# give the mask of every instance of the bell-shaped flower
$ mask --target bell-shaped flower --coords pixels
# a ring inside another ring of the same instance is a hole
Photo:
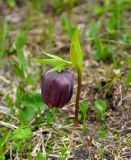
[[[72,96],[74,80],[74,74],[66,70],[62,70],[64,71],[58,72],[59,71],[46,72],[42,75],[41,80],[41,90],[42,98],[43,102],[49,106],[50,107],[55,107],[62,108],[65,104],[69,102]]]

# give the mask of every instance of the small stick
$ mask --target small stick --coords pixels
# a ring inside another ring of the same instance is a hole
[[[0,121],[0,125],[4,126],[11,129],[15,129],[19,127],[16,126],[2,121]]]

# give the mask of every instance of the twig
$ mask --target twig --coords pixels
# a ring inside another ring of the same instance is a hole
[[[11,82],[5,78],[6,77],[0,76],[0,80],[1,80],[8,84]]]
[[[51,137],[52,133],[52,130],[49,134],[47,139],[45,143],[45,147],[46,147],[48,142]]]
[[[10,160],[13,160],[12,155],[13,155],[12,150],[13,152],[12,145],[11,143],[10,148]]]
[[[36,146],[34,148],[32,152],[32,155],[33,157],[36,156],[36,153],[39,149],[41,145],[41,142],[38,142]]]
[[[1,105],[0,103],[0,113],[10,116],[11,118],[18,121],[19,122],[18,118],[14,117],[12,113],[11,112],[10,108],[6,106],[6,105],[2,103]]]
[[[15,129],[19,127],[16,126],[11,124],[1,121],[0,120],[0,125],[14,130]]]
[[[42,145],[42,149],[43,157],[46,157],[46,152],[44,140],[42,133],[41,134],[41,140],[42,144],[40,145]]]

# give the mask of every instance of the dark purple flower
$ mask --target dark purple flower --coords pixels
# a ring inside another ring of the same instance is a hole
[[[61,72],[56,71],[50,72],[48,72],[44,73],[41,78],[41,88],[42,98],[44,103],[51,107],[55,107],[62,108],[65,104],[69,102],[71,98],[73,90],[74,79],[74,75],[70,72],[65,70]]]

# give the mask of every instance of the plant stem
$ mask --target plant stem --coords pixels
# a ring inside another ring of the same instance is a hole
[[[77,91],[76,98],[75,111],[75,122],[74,123],[75,127],[78,127],[78,118],[79,106],[80,94],[81,90],[82,76],[82,72],[77,72],[78,76],[78,82]]]

